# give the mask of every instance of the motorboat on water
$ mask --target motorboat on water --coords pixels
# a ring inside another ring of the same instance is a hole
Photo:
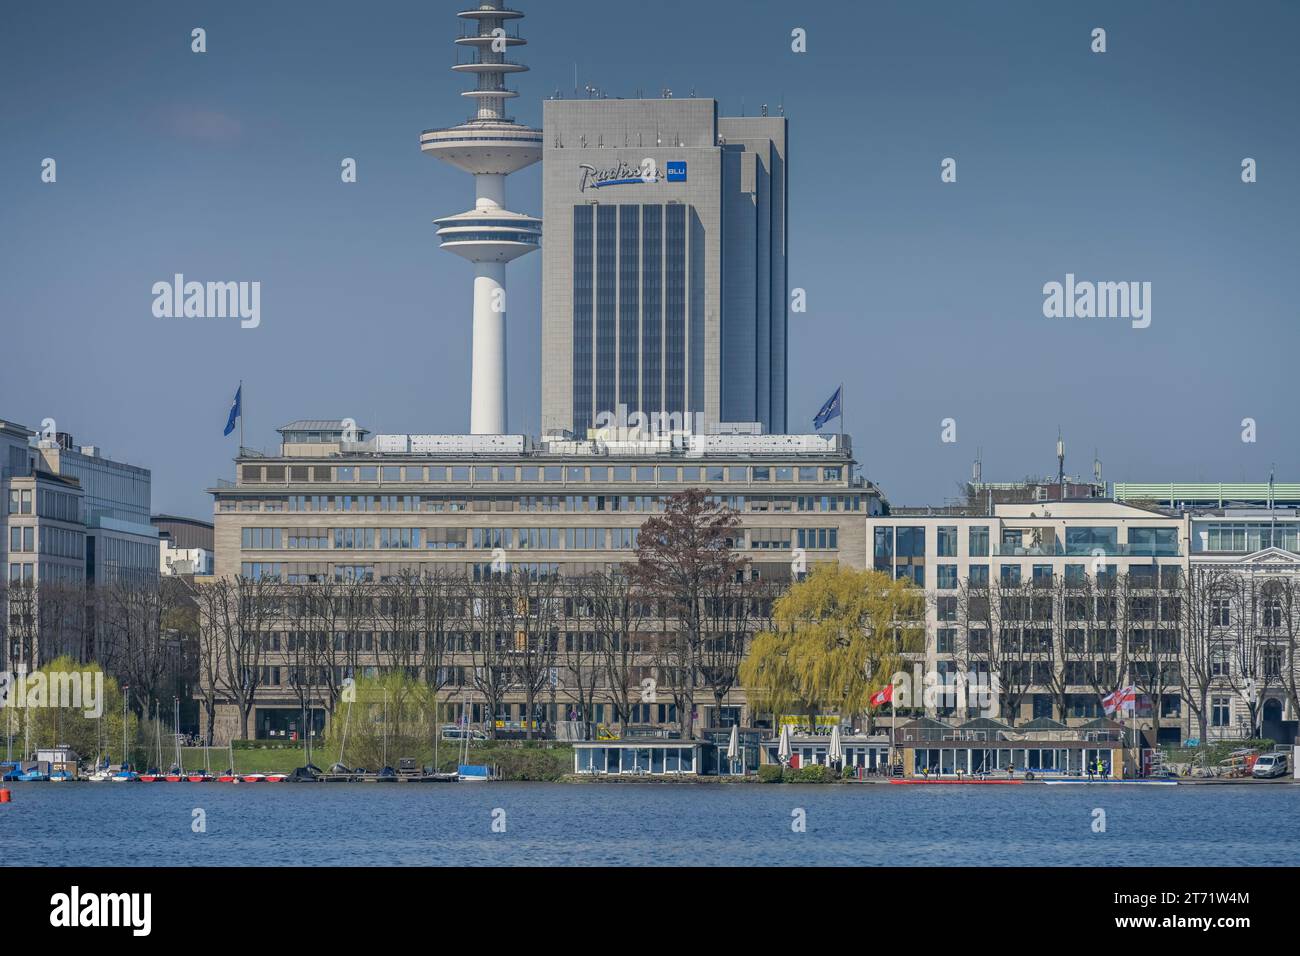
[[[113,776],[112,772],[106,768],[96,770],[89,775],[87,779],[91,782],[104,782],[110,780]]]
[[[65,770],[57,770],[50,773],[48,777],[49,782],[55,783],[60,782],[66,782],[74,779],[73,775],[69,772]]]

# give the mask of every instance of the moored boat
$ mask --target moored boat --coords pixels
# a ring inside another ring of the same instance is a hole
[[[138,782],[141,778],[139,774],[128,769],[123,769],[113,774],[111,778],[111,782]]]
[[[264,782],[266,779],[266,775],[261,773],[249,773],[241,776],[240,779],[246,783],[253,783]]]
[[[71,773],[65,770],[57,770],[50,773],[48,777],[49,782],[55,783],[60,782],[65,782],[74,779]]]
[[[185,778],[187,782],[198,783],[210,782],[214,778],[211,774],[206,771],[194,772],[188,773]]]
[[[49,775],[38,768],[33,768],[20,774],[17,779],[21,782],[44,782],[50,779]]]
[[[283,773],[271,773],[264,776],[265,777],[266,782],[276,783],[284,781],[288,775]]]

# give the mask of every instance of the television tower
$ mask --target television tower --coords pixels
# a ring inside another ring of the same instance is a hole
[[[505,23],[522,19],[524,13],[503,7],[503,0],[481,0],[474,9],[460,12],[462,35],[454,42],[471,53],[468,62],[459,62],[451,69],[475,76],[476,88],[460,93],[475,105],[474,114],[461,126],[423,131],[420,139],[422,151],[474,175],[476,200],[473,210],[435,220],[441,247],[474,262],[474,279],[470,430],[472,434],[501,434],[506,432],[506,264],[538,248],[542,220],[506,210],[505,183],[507,175],[542,159],[542,132],[519,124],[505,114],[505,101],[519,95],[505,86],[506,74],[526,72],[527,66],[506,58],[510,48],[526,44],[525,39],[507,33]]]

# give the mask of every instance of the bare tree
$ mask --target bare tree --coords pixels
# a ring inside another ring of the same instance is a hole
[[[169,651],[164,642],[162,622],[169,610],[168,603],[175,598],[174,591],[161,589],[156,580],[142,580],[124,575],[95,587],[98,624],[104,636],[100,656],[106,671],[120,677],[129,685],[133,709],[144,717],[149,699],[160,699],[169,665]]]
[[[732,546],[741,524],[737,512],[700,489],[690,489],[664,498],[661,511],[644,522],[637,537],[637,562],[631,576],[641,592],[657,600],[668,627],[658,644],[655,655],[662,674],[671,680],[682,736],[687,739],[694,737],[694,697],[699,678],[700,656],[705,627],[706,600],[720,582],[738,580],[743,576],[747,560],[735,553]]]
[[[603,677],[604,690],[615,712],[615,720],[624,728],[632,720],[633,695],[640,699],[657,698],[657,684],[642,685],[643,658],[640,652],[642,633],[642,621],[647,604],[640,594],[636,593],[625,569],[620,567],[592,573],[584,577],[581,582],[584,609],[593,629],[594,663]]]
[[[522,690],[525,700],[525,735],[530,740],[534,734],[538,695],[549,682],[555,666],[558,640],[558,626],[562,614],[563,600],[559,590],[559,576],[550,574],[532,574],[520,568],[497,575],[503,599],[503,628],[507,646],[505,657],[513,686]]]
[[[1180,689],[1182,698],[1190,709],[1198,727],[1198,738],[1204,746],[1207,740],[1210,717],[1211,691],[1220,673],[1224,655],[1221,641],[1214,623],[1215,602],[1226,598],[1233,590],[1228,580],[1232,573],[1220,568],[1194,565],[1183,574],[1178,609],[1178,621],[1182,646],[1180,674]]]
[[[1281,654],[1285,639],[1282,635],[1281,608],[1273,580],[1261,578],[1252,573],[1238,572],[1231,577],[1231,600],[1227,627],[1229,663],[1229,683],[1247,706],[1250,724],[1249,736],[1257,737],[1261,731],[1263,704],[1268,691],[1281,686],[1282,678]]]
[[[239,590],[230,579],[222,578],[192,586],[192,591],[199,608],[199,623],[197,649],[199,677],[198,684],[199,701],[206,719],[204,735],[209,746],[214,743],[216,712],[227,649],[236,642],[235,635],[239,626]]]
[[[269,645],[269,626],[277,619],[280,588],[278,580],[270,577],[254,578],[239,577],[234,583],[237,615],[235,625],[226,636],[226,644],[223,650],[219,687],[236,706],[239,715],[241,739],[248,739],[250,717],[263,681],[263,668]]]

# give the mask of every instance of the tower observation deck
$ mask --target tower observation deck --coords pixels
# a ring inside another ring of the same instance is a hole
[[[462,93],[474,106],[473,116],[459,126],[424,131],[419,139],[422,151],[474,175],[476,203],[472,210],[434,220],[441,247],[474,262],[474,277],[470,431],[474,434],[501,434],[507,432],[506,409],[505,292],[507,263],[538,248],[541,237],[541,220],[506,209],[505,177],[542,159],[542,132],[516,123],[505,114],[505,102],[520,95],[506,86],[506,75],[528,71],[528,67],[509,58],[509,51],[526,43],[516,32],[524,13],[504,7],[504,0],[481,0],[474,9],[459,12],[464,28],[455,45],[468,53],[467,62],[457,62],[452,71],[474,77],[475,87]]]

